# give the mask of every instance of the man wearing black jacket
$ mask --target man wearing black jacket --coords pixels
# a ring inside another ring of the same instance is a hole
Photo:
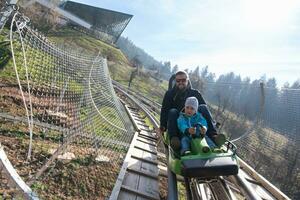
[[[205,101],[199,91],[192,88],[189,80],[188,74],[184,71],[178,71],[175,75],[175,86],[167,91],[164,96],[161,110],[160,121],[160,130],[161,135],[165,130],[169,134],[171,146],[173,149],[178,150],[180,149],[180,144],[179,131],[177,125],[177,120],[179,113],[184,107],[184,105],[186,98],[194,96],[198,99],[199,105],[198,111],[204,116],[207,121],[208,125],[208,129],[207,134],[210,138],[214,140],[215,136],[217,135],[213,120],[210,113]]]

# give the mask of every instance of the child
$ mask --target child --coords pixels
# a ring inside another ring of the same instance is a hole
[[[185,102],[184,112],[181,112],[178,119],[177,120],[178,127],[181,133],[181,155],[187,155],[191,153],[190,150],[190,144],[192,137],[196,137],[205,136],[208,145],[212,148],[216,146],[210,138],[205,135],[205,134],[207,130],[207,122],[200,112],[198,112],[198,101],[196,97],[188,97]]]

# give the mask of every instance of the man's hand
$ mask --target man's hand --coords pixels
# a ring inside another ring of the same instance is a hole
[[[188,132],[191,134],[189,135],[194,135],[196,132],[196,128],[194,127],[192,127],[188,129]]]
[[[164,127],[160,127],[159,129],[158,127],[157,133],[161,135],[162,136],[166,129]]]

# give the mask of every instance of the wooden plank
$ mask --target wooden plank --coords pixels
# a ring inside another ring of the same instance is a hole
[[[129,106],[127,106],[129,110],[133,110],[134,111],[139,110],[137,108]]]
[[[273,195],[276,199],[282,200],[291,199],[287,196],[276,187],[259,174],[251,167],[241,159],[239,157],[238,160],[240,165],[243,169],[248,174],[257,181],[260,182],[263,187]]]
[[[150,130],[148,125],[144,124],[146,123],[137,122],[137,124],[142,127],[144,128],[142,130],[146,129],[144,130]]]
[[[155,155],[151,153],[135,148],[135,149],[132,154],[132,155],[144,158],[145,159],[156,161],[157,161],[157,155]]]
[[[157,198],[159,199],[159,188],[158,181],[154,179],[150,179],[144,176],[141,176],[140,178],[140,182],[138,190],[140,191],[144,191],[142,192]]]
[[[152,150],[149,148],[144,148],[140,146],[136,146],[138,145],[134,146],[134,148],[144,151],[148,152],[149,153],[153,153],[151,154],[157,155],[157,153],[155,149],[153,150]]]
[[[149,200],[146,198],[142,198],[144,197],[137,196],[136,200]]]
[[[129,168],[128,166],[128,169],[132,169],[137,171],[141,171],[147,173],[154,174],[152,175],[157,175],[159,174],[158,167],[155,165],[154,165],[151,163],[144,162],[140,160],[133,159],[135,162],[135,164],[130,166]]]
[[[142,142],[146,144],[151,145],[156,147],[157,146],[156,142],[147,140],[147,139],[139,137],[137,140],[137,141]]]
[[[135,117],[134,115],[134,117],[138,122],[145,123],[145,120],[139,117]]]
[[[167,167],[166,166],[158,165],[159,171],[159,176],[162,176],[167,178],[168,176],[167,171]]]
[[[137,122],[137,125],[141,131],[145,131],[145,126],[144,126]],[[150,132],[150,129],[147,131]]]
[[[145,128],[141,128],[141,130],[148,132],[152,131],[148,128],[147,129]]]
[[[131,113],[132,117],[138,121],[144,120],[140,117],[140,115],[138,115]],[[146,123],[144,121],[142,122]]]
[[[115,187],[109,200],[116,200],[114,199],[123,200],[140,200],[159,199],[158,176],[158,171],[157,150],[155,141],[158,140],[151,135],[151,134],[144,131],[145,135],[140,135],[136,132],[135,136],[130,146],[130,149],[125,158],[126,162],[127,163],[122,165],[126,165],[126,171],[123,175],[123,179],[118,179],[118,184],[119,192]],[[134,122],[141,131],[140,127],[146,127],[137,122],[142,120],[136,119],[133,117]],[[128,154],[131,156],[127,159]],[[133,113],[130,111],[131,115]]]
[[[128,108],[129,107],[125,105],[124,107],[126,112],[128,115],[133,124],[134,127],[136,131],[140,132],[141,131],[136,123],[133,118],[132,114]]]
[[[137,113],[132,113],[131,112],[132,116],[137,117],[142,119],[142,117]]]
[[[157,175],[150,173],[142,171],[137,170],[133,168],[127,168],[127,171],[133,173],[135,173],[139,175],[145,176],[149,178],[151,178],[157,180],[158,180],[158,175]]]
[[[123,187],[121,189],[135,194],[145,198],[147,199],[154,200],[160,200],[159,197],[158,197],[151,195],[150,195],[146,193],[140,192],[139,190],[133,189],[129,187],[125,186],[121,186]]]
[[[134,142],[133,142],[132,142],[124,160],[124,161],[119,174],[117,180],[113,189],[110,197],[109,200],[114,200],[118,199],[118,196],[121,189],[122,184],[126,174],[126,170],[128,166],[131,159],[131,151],[133,151],[134,147]],[[137,132],[134,134],[133,141],[135,141],[138,136],[138,132]]]
[[[146,135],[140,134],[139,137],[141,138],[145,138],[143,139],[149,140],[155,142],[157,142],[157,139],[152,137],[150,137]]]
[[[158,167],[159,166],[155,165],[149,163],[143,162],[141,166],[141,170],[140,168],[141,171],[157,175],[158,177],[159,172]]]
[[[133,168],[140,169],[141,167],[141,162],[137,162],[134,159],[130,158],[127,167],[125,177],[124,177],[122,185],[120,189],[124,186],[137,190],[138,188],[139,183],[140,175],[135,173],[130,173],[130,171],[128,171],[128,168]],[[128,199],[132,199],[136,200],[136,194],[129,193],[126,191],[120,190],[120,193],[118,197],[118,200]]]
[[[131,157],[135,159],[150,163],[156,165],[158,165],[158,162],[155,160],[144,158],[133,155]]]
[[[135,120],[138,126],[139,126],[142,128],[144,127],[141,127],[142,126],[138,123],[145,123],[140,120],[138,119],[140,118],[133,117]]]
[[[135,200],[137,199],[137,195],[126,191],[123,191],[121,190],[118,197],[118,200],[126,200],[124,199],[129,200]]]
[[[149,173],[151,177],[151,175],[155,174],[159,175],[158,174],[157,167],[152,164],[146,163],[144,161],[133,159],[131,159],[127,169],[126,176],[123,182],[123,186],[130,188],[132,190],[137,190],[141,192],[142,193],[147,194],[151,192],[150,194],[160,191],[156,188],[154,187],[158,185],[156,179],[153,183],[153,178],[149,178],[148,176],[142,176]],[[119,199],[131,199],[132,197],[132,191],[131,194],[126,193],[126,191],[121,190],[120,194],[121,194]],[[134,149],[134,153],[139,156],[143,157],[148,156],[149,153],[145,155],[144,156],[145,152],[143,151],[138,150]],[[144,183],[147,183],[148,188],[142,188],[142,186],[140,186],[146,184]],[[133,193],[137,195],[137,199],[140,198],[137,193]],[[142,200],[146,196],[141,196]],[[152,182],[148,180],[146,179],[152,179]],[[148,183],[150,182],[151,184]],[[145,198],[148,199],[150,198]]]
[[[157,155],[157,147],[152,144],[147,144],[138,140],[137,139],[136,146],[138,146],[151,151],[155,151]]]
[[[149,193],[153,196],[157,196],[155,197],[159,198],[159,191],[158,184],[157,180],[149,180],[144,176],[140,178],[139,190],[143,191],[147,191],[147,193]],[[150,174],[154,174],[158,177],[159,172],[158,169],[157,165],[152,162],[143,162],[140,170],[144,172],[146,172]],[[153,161],[157,161],[157,156],[150,153],[146,151],[142,151],[142,157],[145,159],[150,159]],[[156,149],[156,148],[152,146],[145,144],[143,145],[146,147],[150,148],[152,147],[155,151]]]
[[[139,174],[133,173],[132,173],[127,170],[128,168],[126,170],[126,174],[122,185],[130,187],[134,189],[138,189],[139,181],[140,177]],[[141,167],[136,167],[139,168]]]
[[[153,140],[157,140],[157,138],[149,134],[145,134],[140,132],[139,135],[140,136],[141,136],[152,139]]]
[[[131,113],[135,115],[140,116],[138,112],[133,110],[130,110]]]
[[[155,133],[152,131],[147,131],[141,130],[141,133],[145,135],[148,135],[152,137],[157,138],[156,133]]]
[[[133,146],[136,148],[140,150],[142,150],[148,152],[152,154],[157,155],[157,153],[158,152],[147,149],[144,148],[139,146]]]

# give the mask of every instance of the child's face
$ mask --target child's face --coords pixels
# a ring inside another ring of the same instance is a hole
[[[191,116],[195,114],[196,112],[193,107],[189,106],[185,106],[185,114],[189,116]]]

